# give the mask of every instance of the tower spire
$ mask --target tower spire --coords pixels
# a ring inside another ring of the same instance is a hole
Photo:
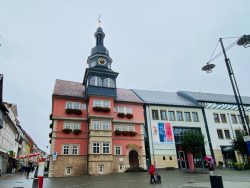
[[[101,27],[101,15],[99,13],[98,19],[97,17],[98,23],[98,27]]]

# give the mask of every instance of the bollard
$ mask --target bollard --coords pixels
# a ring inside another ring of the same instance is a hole
[[[43,176],[38,176],[38,188],[43,188]]]
[[[210,178],[211,188],[224,188],[222,178],[221,176],[210,176]]]

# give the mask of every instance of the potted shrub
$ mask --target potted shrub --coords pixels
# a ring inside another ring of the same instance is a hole
[[[117,115],[118,117],[123,118],[125,117],[125,114],[121,112],[120,111]]]
[[[128,113],[127,115],[126,113],[126,117],[130,119],[133,118],[133,114]]]
[[[93,108],[94,111],[101,111],[106,112],[110,112],[110,108],[109,107],[105,107],[95,106]]]
[[[52,119],[52,115],[51,113],[49,117],[50,119],[51,121]]]
[[[82,132],[82,130],[78,129],[74,129],[73,132],[74,134],[78,134]]]
[[[218,168],[222,168],[223,166],[223,162],[222,161],[218,161]]]
[[[50,145],[51,143],[51,138],[49,141]]]
[[[51,123],[50,126],[50,128],[53,128],[53,123]]]
[[[137,133],[133,131],[129,131],[129,135],[131,136],[135,136]]]
[[[50,133],[49,134],[49,138],[53,137],[52,136],[52,132]]]
[[[129,131],[122,131],[122,134],[125,136],[129,135]]]
[[[64,111],[68,114],[72,114],[81,115],[82,113],[83,112],[79,109],[67,109]]]
[[[122,134],[122,132],[118,130],[115,130],[114,133],[117,137],[118,136]]]
[[[66,133],[69,133],[73,130],[69,128],[68,128],[64,128],[62,131]]]

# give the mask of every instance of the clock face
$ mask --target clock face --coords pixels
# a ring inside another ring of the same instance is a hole
[[[99,64],[104,65],[106,62],[107,61],[103,58],[99,58],[98,61]]]

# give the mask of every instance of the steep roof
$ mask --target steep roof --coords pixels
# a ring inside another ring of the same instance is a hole
[[[57,79],[55,83],[53,94],[54,95],[66,96],[77,97],[85,97],[85,86],[78,82],[67,81],[63,80]],[[117,96],[116,101],[128,102],[143,103],[143,102],[133,91],[129,89],[117,88]]]
[[[117,97],[116,101],[132,102],[140,103],[144,103],[143,102],[133,91],[129,89],[117,88]]]
[[[157,91],[139,90],[135,90],[137,89],[133,90],[145,103],[150,104],[166,105],[183,106],[187,106],[198,107],[199,105],[180,96],[175,92],[169,92]]]
[[[84,97],[85,95],[85,86],[78,82],[69,81],[56,79],[56,80],[54,88],[53,95],[69,96],[76,97]]]
[[[234,95],[217,94],[211,93],[194,92],[188,91],[179,91],[178,93],[183,96],[189,98],[194,101],[209,102],[211,102],[235,104],[236,102]],[[250,97],[241,96],[243,104],[247,104],[250,105]]]

